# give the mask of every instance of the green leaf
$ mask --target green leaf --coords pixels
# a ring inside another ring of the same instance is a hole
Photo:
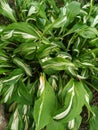
[[[23,73],[20,69],[16,69],[11,73],[10,73],[8,77],[4,78],[2,81],[2,92],[1,92],[3,96],[2,97],[3,102],[5,103],[9,101],[11,101],[15,98],[12,98],[13,96],[14,91],[15,93],[16,88],[15,84],[16,86],[16,84],[20,79],[23,75]]]
[[[5,27],[4,25],[1,26],[0,24],[0,35],[1,35]]]
[[[25,85],[22,80],[19,80],[18,85],[17,94],[15,98],[16,102],[21,103],[19,104],[24,104],[31,105],[32,103],[32,96],[29,91],[28,86],[25,86]]]
[[[14,22],[16,22],[16,18],[14,10],[11,8],[10,7],[8,3],[7,4],[6,0],[1,0],[0,3],[0,13],[1,13],[5,16],[10,19]]]
[[[37,2],[33,2],[31,7],[30,8],[28,12],[28,16],[31,16],[32,14],[36,14],[43,18],[47,20],[45,9],[45,7],[42,1],[42,3]]]
[[[54,22],[47,26],[46,27],[44,31],[44,34],[48,32],[46,31],[49,31],[53,28],[59,28],[64,26],[64,27],[68,25],[68,24],[72,22],[72,21],[77,15],[78,13],[79,15],[80,9],[80,3],[78,2],[74,2],[76,1],[72,2],[66,7],[66,14],[60,15],[58,19],[57,17],[57,19],[53,21]]]
[[[3,63],[8,61],[8,57],[6,55],[2,54],[0,56],[0,63]]]
[[[17,6],[18,6],[18,8],[22,9],[20,8],[24,9],[28,9],[26,8],[32,4],[32,0],[24,0],[26,1],[22,0],[15,0],[16,7]]]
[[[8,39],[6,38],[6,34],[9,40],[10,37],[9,36],[12,31],[13,33],[13,35],[10,35],[13,36],[14,35],[15,36],[19,36],[17,37],[22,36],[22,38],[27,39],[36,39],[40,38],[40,34],[38,29],[33,25],[32,26],[28,23],[24,22],[20,22],[18,23],[13,23],[11,24],[7,27],[6,28],[3,33],[5,33],[3,35],[4,39]]]
[[[58,110],[58,113],[57,111],[58,115],[57,113],[53,118],[53,119],[58,120],[60,120],[64,118],[68,115],[69,115],[69,114],[71,110],[74,98],[75,94],[75,89],[74,91],[75,88],[73,80],[70,80],[70,81],[66,86],[63,92],[64,94],[63,95],[63,99],[65,94],[66,96],[65,100],[64,98],[65,102],[64,100],[65,104],[64,107]]]
[[[0,74],[4,74],[10,72],[9,68],[13,67],[12,66],[8,64],[1,64],[0,67]]]
[[[52,4],[52,8],[56,10],[57,12],[58,10],[56,4],[57,3],[53,0],[46,0],[48,1],[51,6]]]
[[[91,111],[93,114],[93,112],[90,106],[89,102],[89,98],[90,98],[88,93],[84,87],[82,83],[83,82],[74,81],[76,80],[71,79],[65,87],[62,93],[62,97],[64,104],[62,108],[58,109],[54,117],[52,117],[56,120],[58,120],[64,123],[68,123],[67,122],[74,119],[78,116],[79,116],[82,110],[82,108],[85,104],[89,111]]]
[[[7,77],[3,79],[3,83],[9,85],[7,84],[11,85],[17,83],[17,82],[23,75],[23,73],[21,69],[14,69],[9,75],[8,77],[7,75]]]
[[[19,130],[17,129],[22,130],[23,128],[23,123],[21,114],[19,112],[18,108],[16,108],[15,113],[14,111],[12,118],[11,116],[10,121],[8,126],[8,130]]]
[[[96,76],[91,76],[91,82],[92,80],[91,84],[92,84],[94,89],[97,91],[98,91],[98,77]]]
[[[27,43],[23,43],[19,45],[17,49],[14,50],[14,54],[18,54],[18,53],[23,56],[27,59],[31,60],[32,59],[34,58],[37,50],[37,46],[35,42],[27,42],[29,43],[25,42]]]
[[[0,67],[0,74],[10,73],[9,72],[11,71],[9,69],[5,69]],[[5,67],[5,66],[4,65],[4,67]]]
[[[98,47],[98,43],[97,45],[98,41],[98,38],[96,37],[97,38],[93,39],[89,42],[89,46],[94,47]]]
[[[28,76],[32,76],[31,68],[19,58],[14,58],[13,61],[14,65],[15,64],[22,69],[23,69]]]
[[[40,87],[40,92],[41,94],[39,99],[35,102],[34,109],[34,119],[36,123],[36,130],[40,130],[46,126],[51,120],[53,115],[54,110],[55,112],[56,106],[56,99],[53,88],[50,85],[46,80],[44,76],[42,75],[40,78],[40,85],[39,89]]]
[[[81,125],[82,119],[80,115],[78,116],[74,119],[70,120],[68,123],[68,128],[72,130],[78,130],[80,127],[80,123]]]
[[[66,35],[68,35],[75,32],[77,33],[84,38],[93,39],[91,38],[96,38],[96,35],[98,35],[98,30],[97,32],[96,28],[90,27],[84,24],[76,23],[78,24],[76,24],[68,31]]]
[[[80,3],[78,2],[74,1],[70,3],[69,3],[66,9],[66,12],[69,22],[73,22],[72,21],[80,12]]]
[[[90,119],[91,126],[91,130],[97,128],[97,109],[95,113],[94,112],[95,110],[91,107],[90,103],[92,100],[92,89],[98,90],[97,84],[98,76],[98,37],[98,23],[98,9],[97,4],[93,5],[92,2],[85,5],[81,4],[78,2],[70,0],[51,0],[14,0],[16,1],[6,0],[1,0],[0,4],[1,23],[0,30],[0,93],[1,101],[6,108],[6,112],[10,110],[10,118],[9,124],[7,129],[24,130],[66,130],[70,129],[72,130],[76,130],[80,129],[81,120],[81,116],[80,116],[84,106],[88,109],[88,120]],[[6,8],[2,8],[4,4]],[[90,85],[93,89],[89,88]],[[8,1],[12,2],[8,4]],[[9,6],[10,4],[12,8]],[[42,73],[40,77],[40,73]]]
[[[68,60],[64,58],[57,56],[59,57],[53,58],[46,58],[46,60],[42,60],[41,64],[43,68],[43,71],[44,69],[45,73],[50,74],[52,74],[56,72],[57,71],[64,70],[68,70],[68,68],[72,68],[75,69],[75,67],[73,63],[72,63]]]
[[[98,107],[94,106],[93,105],[92,110],[93,110],[95,114],[91,116],[90,121],[89,119],[90,130],[97,130],[98,128]]]
[[[67,25],[68,21],[67,16],[65,16],[58,18],[54,23],[53,28],[59,28],[65,26],[63,25]]]
[[[5,88],[7,89],[3,91],[4,95],[3,96],[3,102],[5,103],[9,101],[10,100],[11,100],[14,90],[14,86],[15,88],[14,84],[10,85],[9,87],[7,86],[9,88]]]
[[[95,28],[91,28],[89,26],[86,30],[79,32],[79,36],[80,35],[84,38],[93,39],[91,38],[96,38],[96,33],[98,36],[98,33],[96,29]]]
[[[46,130],[65,130],[65,124],[63,124],[59,122],[53,120],[47,125]]]
[[[23,5],[23,0],[15,0],[16,5],[19,7]]]
[[[45,56],[49,56],[52,52],[58,52],[59,50],[58,46],[54,44],[55,45],[50,45],[52,44],[48,45],[42,44],[44,45],[39,45],[39,48],[37,52],[38,54],[38,56],[41,60],[43,57],[43,59],[47,57]]]

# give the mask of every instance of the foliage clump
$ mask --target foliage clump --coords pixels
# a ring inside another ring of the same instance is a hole
[[[0,14],[7,18],[9,22],[0,26],[0,87],[1,103],[4,103],[11,115],[8,126],[8,130],[29,130],[27,129],[36,130],[40,130],[44,129],[49,130],[78,130],[80,126],[82,119],[81,114],[83,106],[86,106],[88,113],[88,121],[90,125],[90,130],[97,130],[98,108],[94,106],[90,105],[93,95],[91,89],[91,87],[97,91],[98,91],[98,43],[98,6],[93,4],[93,0],[83,5],[80,2],[68,0],[62,0],[63,4],[59,5],[53,0],[15,0],[14,10],[10,5],[7,0],[0,0]]]

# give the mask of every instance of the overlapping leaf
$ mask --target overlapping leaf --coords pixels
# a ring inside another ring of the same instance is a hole
[[[18,108],[17,107],[12,117],[11,118],[10,122],[9,123],[8,129],[18,130],[19,129],[23,129],[23,123],[21,115],[19,112]]]
[[[90,130],[97,130],[97,126],[98,126],[97,122],[98,118],[98,107],[94,106],[93,105],[92,109],[93,107],[94,115],[92,115],[90,120],[89,121],[90,126]]]
[[[36,130],[40,130],[46,126],[51,120],[53,115],[54,110],[55,112],[56,106],[56,99],[52,86],[50,86],[50,85],[46,80],[44,76],[42,75],[40,78],[40,92],[41,94],[39,98],[35,103],[34,110],[34,119],[36,123]]]
[[[92,99],[92,93],[89,88],[89,86],[93,88],[98,91],[97,82],[98,78],[98,46],[97,44],[98,40],[97,35],[98,37],[98,24],[97,26],[98,20],[97,16],[98,14],[98,7],[94,5],[92,0],[90,4],[84,5],[79,2],[74,1],[70,0],[69,1],[63,0],[60,5],[54,0],[45,0],[39,1],[25,0],[15,0],[14,4],[15,8],[12,9],[9,5],[7,0],[0,0],[0,12],[3,16],[8,18],[8,25],[4,25],[0,26],[0,78],[1,76],[0,85],[0,94],[2,103],[6,104],[7,107],[12,114],[9,122],[8,129],[23,130],[34,129],[39,130],[43,129],[50,130],[63,130],[67,129],[78,130],[80,126],[82,120],[80,115],[82,111],[83,106],[85,105],[91,114],[90,118],[90,129],[97,129],[97,108],[93,108],[90,106],[90,102]],[[38,81],[40,76],[40,82]]]
[[[40,34],[37,28],[33,25],[32,26],[28,23],[24,22],[19,22],[21,23],[13,23],[8,26],[4,31],[4,34],[2,35],[2,39],[8,39],[12,37],[13,35],[17,37],[18,36],[19,37],[20,36],[24,39],[33,39],[31,40],[35,39],[38,39],[40,36]]]
[[[15,58],[14,57],[13,62],[23,70],[24,70],[27,75],[32,76],[32,72],[30,67],[25,63],[23,63],[23,61],[19,58]]]
[[[55,71],[66,70],[68,67],[75,68],[74,64],[70,62],[70,61],[60,57],[55,57],[57,58],[47,59],[46,61],[42,61],[42,63],[41,64],[45,72],[48,74],[55,72]]]
[[[52,118],[55,120],[58,120],[63,123],[66,123],[71,121],[73,122],[72,125],[73,123],[73,128],[75,127],[75,123],[77,124],[75,120],[76,117],[81,114],[82,108],[85,104],[89,110],[94,114],[91,109],[89,102],[90,96],[85,89],[82,83],[80,82],[75,81],[72,79],[66,86],[63,91],[62,95],[63,97],[64,102],[65,100],[64,106],[58,110],[56,115]],[[81,118],[80,121],[79,123],[81,123]],[[79,127],[78,125],[77,127]]]
[[[7,0],[1,0],[0,3],[0,13],[12,20],[14,22],[18,21],[16,19],[16,18],[14,10],[9,6],[8,2],[5,1]]]

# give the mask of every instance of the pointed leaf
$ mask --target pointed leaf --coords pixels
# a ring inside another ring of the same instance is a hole
[[[66,12],[69,22],[73,22],[72,21],[80,12],[80,3],[75,1],[74,1],[70,3],[69,3],[66,10],[68,10]]]
[[[39,99],[35,102],[34,111],[34,119],[36,123],[36,130],[40,130],[46,126],[50,121],[52,119],[52,115],[56,108],[56,99],[52,86],[50,86],[50,85],[46,80],[44,77],[42,77],[40,89],[42,90],[41,93],[41,95]]]
[[[90,106],[89,101],[89,97],[90,99],[89,95],[81,82],[76,81],[72,79],[71,79],[64,89],[62,95],[62,97],[65,102],[63,107],[57,110],[59,111],[55,112],[57,113],[54,117],[55,120],[58,120],[64,123],[65,121],[65,123],[76,118],[78,116],[79,116],[82,110],[82,108],[85,104],[89,111],[91,111],[93,113]]]
[[[8,130],[18,130],[18,129],[22,130],[23,128],[22,116],[21,115],[19,112],[18,108],[17,107],[14,113],[10,119],[9,125],[8,126]]]
[[[40,36],[39,30],[33,25],[32,26],[28,23],[24,22],[21,22],[17,23],[13,23],[11,24],[7,27],[6,28],[3,33],[5,33],[2,35],[5,35],[6,33],[6,35],[10,33],[7,31],[11,31],[9,32],[13,31],[14,36],[19,36],[20,35],[23,37],[21,38],[28,39],[38,39]]]
[[[14,58],[13,60],[13,64],[14,63],[26,72],[27,75],[32,76],[32,73],[30,67],[19,58]]]
[[[18,93],[15,98],[16,102],[21,103],[19,104],[24,104],[31,105],[32,103],[32,96],[29,91],[28,86],[25,86],[25,85],[21,79],[20,80],[18,83],[18,87],[19,85],[17,92],[18,90],[17,94]]]
[[[14,69],[9,75],[9,76],[3,79],[3,83],[9,85],[7,84],[11,85],[16,83],[23,75],[23,73],[21,69]]]
[[[68,128],[74,130],[78,130],[80,127],[80,125],[82,121],[82,117],[80,115],[78,116],[74,119],[70,120],[68,123]]]
[[[5,16],[12,20],[14,22],[16,22],[15,13],[14,11],[5,0],[0,0],[0,7],[1,5],[0,9],[0,13],[1,13]]]
[[[90,121],[89,119],[90,130],[97,130],[98,128],[98,107],[94,106],[93,105],[92,110],[93,110],[95,114],[91,116]]]
[[[55,73],[57,71],[64,70],[68,70],[68,68],[72,68],[75,69],[75,67],[73,63],[72,63],[68,60],[62,57],[54,57],[56,58],[52,58],[48,59],[48,58],[44,61],[42,60],[41,64],[45,72],[45,73],[50,74]]]

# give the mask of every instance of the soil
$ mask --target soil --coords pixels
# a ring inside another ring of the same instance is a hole
[[[4,106],[0,104],[0,130],[6,130],[7,129],[8,121],[5,115],[4,108]]]

